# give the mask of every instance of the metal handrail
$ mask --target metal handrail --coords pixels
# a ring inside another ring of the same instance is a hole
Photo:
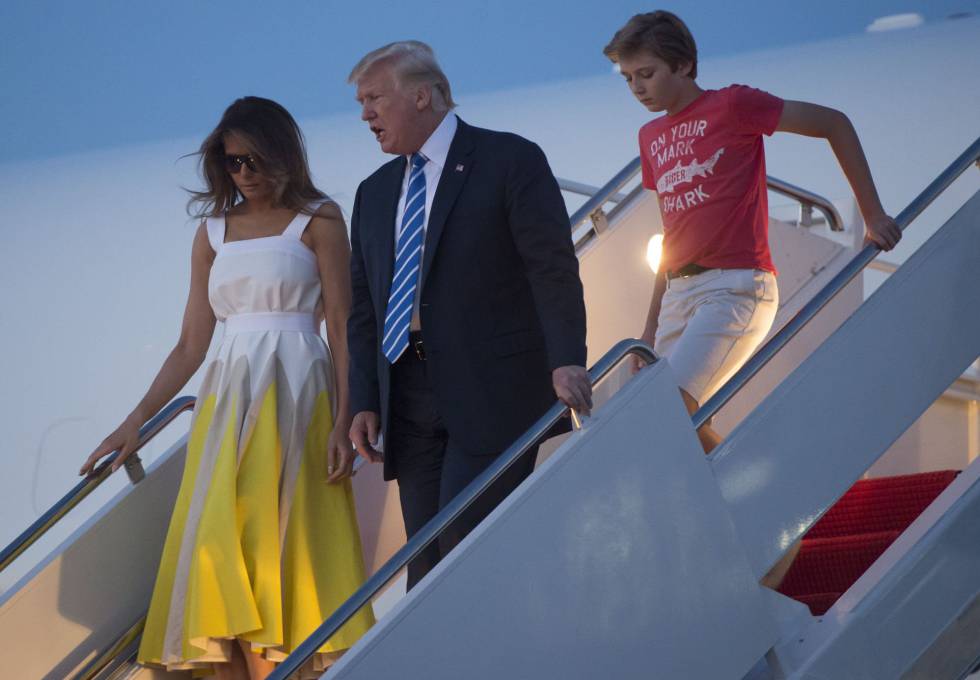
[[[594,192],[586,185],[569,180],[560,180],[559,187],[564,190],[590,196],[589,200],[571,216],[570,221],[573,230],[587,219],[591,219],[598,233],[605,230],[605,214],[602,209],[606,202],[620,202],[627,197],[619,192],[640,170],[642,159],[638,156],[631,161],[604,186]],[[844,231],[843,219],[831,201],[819,195],[780,179],[767,175],[766,179],[768,189],[785,196],[795,199],[801,206],[801,224],[808,227],[812,222],[809,216],[814,208],[823,213],[831,230],[836,231]]]
[[[778,332],[754,354],[752,358],[723,385],[694,415],[692,420],[695,428],[699,428],[709,420],[833,298],[858,274],[869,264],[880,251],[877,245],[869,243],[836,275]],[[972,165],[980,162],[980,138],[978,138],[908,205],[894,220],[902,231],[917,217],[956,179]]]
[[[124,652],[133,648],[140,639],[146,622],[146,615],[144,615],[129,628],[109,647],[97,656],[73,676],[71,680],[92,680]]]
[[[111,473],[111,465],[119,454],[118,450],[111,454],[98,465],[89,476],[82,480],[0,552],[0,573],[4,570],[21,554],[35,542],[65,515],[105,481]],[[134,484],[142,479],[143,470],[137,452],[141,449],[181,413],[194,409],[195,397],[185,396],[174,400],[140,428],[138,443],[126,462],[127,472]]]
[[[640,171],[641,163],[640,157],[638,156],[621,170],[571,216],[570,221],[572,230],[576,229],[578,225],[588,218],[592,220],[598,231],[603,231],[599,226],[604,218],[602,207],[607,202]]]
[[[284,680],[296,671],[358,611],[369,603],[371,599],[381,588],[443,532],[532,446],[545,436],[570,409],[558,401],[529,429],[420,530],[305,640],[268,676],[268,680]],[[656,361],[656,356],[650,346],[638,340],[627,339],[619,342],[600,359],[588,373],[593,385],[603,378],[627,355],[639,355],[650,364]]]
[[[560,190],[579,195],[589,197],[600,193],[601,188],[592,185],[563,178],[556,177]],[[607,200],[611,202],[618,203],[626,200],[628,194],[616,193],[609,196]]]
[[[838,211],[831,201],[817,194],[774,177],[767,175],[766,180],[768,189],[774,192],[794,199],[799,202],[801,211],[800,224],[804,226],[812,225],[812,208],[818,209],[824,216],[830,229],[834,231],[843,232],[844,228],[843,220]]]

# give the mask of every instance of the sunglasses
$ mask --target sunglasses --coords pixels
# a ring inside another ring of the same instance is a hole
[[[224,161],[226,170],[231,174],[239,174],[243,165],[248,167],[251,172],[255,173],[259,172],[255,159],[250,155],[225,155]]]

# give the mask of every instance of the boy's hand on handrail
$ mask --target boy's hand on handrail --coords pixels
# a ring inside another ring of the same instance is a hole
[[[880,213],[866,221],[866,228],[865,243],[874,243],[884,251],[889,251],[899,242],[902,236],[901,230],[893,218],[884,213]]]
[[[650,363],[643,357],[638,354],[632,354],[629,358],[630,374],[634,375],[644,368]],[[656,325],[654,325],[653,329],[645,331],[639,339],[647,344],[651,347],[655,345]]]

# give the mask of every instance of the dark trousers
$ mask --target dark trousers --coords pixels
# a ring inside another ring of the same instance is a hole
[[[500,455],[501,451],[471,451],[460,449],[447,431],[437,410],[433,393],[428,383],[426,362],[419,358],[410,346],[392,367],[388,436],[385,446],[385,455],[393,458],[406,532],[409,539]],[[408,589],[412,588],[514,489],[532,472],[538,447],[534,446],[457,519],[444,533],[408,565]]]

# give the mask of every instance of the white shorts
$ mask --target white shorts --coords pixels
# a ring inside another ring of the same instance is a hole
[[[669,280],[662,302],[655,342],[655,352],[668,360],[681,388],[701,405],[742,366],[761,343],[772,326],[778,307],[778,294],[775,276],[770,272],[754,269],[713,269],[694,276]]]

